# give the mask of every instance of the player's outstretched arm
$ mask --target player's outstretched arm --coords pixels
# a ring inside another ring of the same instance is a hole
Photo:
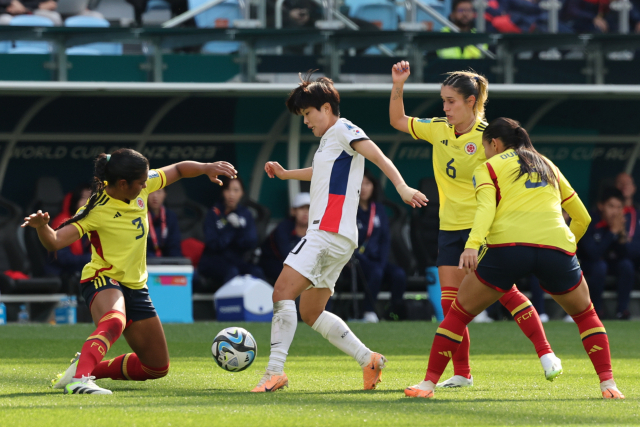
[[[395,166],[391,161],[372,140],[361,140],[352,143],[353,149],[378,166],[394,185],[396,189],[405,203],[413,207],[421,207],[427,205],[428,200],[424,194],[408,186]]]
[[[403,92],[404,84],[410,74],[410,65],[408,61],[400,61],[392,67],[392,74],[393,86],[390,99],[389,109],[390,125],[401,132],[409,133],[408,121],[409,117],[405,115],[403,99]]]
[[[68,246],[80,238],[78,230],[73,225],[68,225],[56,231],[51,228],[48,224],[50,220],[48,212],[43,213],[41,210],[24,218],[24,223],[20,226],[23,228],[29,226],[36,229],[39,238],[44,247],[49,251],[53,252]]]
[[[237,172],[233,165],[227,162],[222,161],[211,163],[201,163],[193,161],[184,161],[161,168],[167,179],[167,186],[177,181],[182,178],[191,178],[206,174],[212,182],[222,185],[222,181],[218,179],[218,175],[224,175],[232,179],[236,177]]]
[[[278,177],[279,179],[284,180],[293,179],[303,181],[311,181],[313,172],[313,168],[311,167],[302,169],[288,170],[284,169],[278,162],[270,162],[265,163],[265,171],[270,178]]]

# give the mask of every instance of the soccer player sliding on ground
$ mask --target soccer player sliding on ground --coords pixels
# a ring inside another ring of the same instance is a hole
[[[613,378],[607,334],[590,301],[589,290],[575,255],[577,242],[584,234],[590,221],[589,213],[569,183],[553,163],[539,154],[532,145],[528,134],[516,121],[499,117],[485,128],[482,140],[488,160],[474,170],[473,180],[476,191],[477,209],[470,235],[460,259],[458,268],[467,272],[455,301],[437,330],[431,350],[425,380],[418,385],[404,389],[407,396],[428,398],[433,397],[436,385],[451,357],[459,348],[466,326],[474,317],[509,291],[515,281],[534,274],[540,278],[546,292],[550,294],[575,321],[584,347],[599,377],[602,396],[608,399],[624,399]],[[573,218],[568,228],[562,215],[562,208]],[[486,237],[486,245],[478,257],[478,249]]]
[[[472,228],[476,207],[472,177],[474,169],[486,160],[485,152],[481,142],[482,132],[486,127],[484,107],[488,97],[488,82],[486,78],[475,73],[463,71],[449,73],[441,88],[441,96],[446,117],[426,119],[419,119],[405,115],[403,100],[403,86],[410,73],[410,64],[406,60],[393,65],[392,72],[393,85],[389,109],[390,123],[395,129],[410,134],[415,139],[421,139],[433,144],[433,167],[440,198],[440,229],[438,237],[438,249],[437,266],[441,285],[443,314],[447,314],[458,292],[465,273],[456,267]],[[499,300],[510,311],[521,330],[531,340],[540,359],[547,380],[552,381],[563,372],[560,359],[555,356],[546,338],[543,327],[537,312],[528,298],[513,285]],[[462,332],[463,339],[458,351],[452,355],[454,376],[438,385],[438,387],[465,387],[474,385],[469,360],[470,343],[468,329]]]
[[[335,283],[345,264],[350,260],[358,241],[356,218],[359,200],[359,191],[363,177],[365,159],[370,160],[380,168],[395,186],[403,201],[414,207],[426,206],[427,200],[422,193],[407,186],[396,167],[367,136],[362,129],[340,116],[340,97],[331,80],[325,77],[312,81],[310,72],[302,80],[299,86],[291,92],[286,102],[289,112],[304,116],[304,122],[321,141],[310,168],[294,170],[286,170],[276,162],[267,162],[264,169],[270,178],[291,179],[311,181],[308,233],[286,258],[282,272],[276,282],[273,295],[274,309],[271,336],[271,352],[266,372],[252,392],[271,392],[288,385],[288,379],[284,371],[284,364],[297,327],[295,299],[300,295],[300,312],[302,320],[338,348],[355,359],[363,369],[364,390],[375,389],[386,361],[383,355],[371,351],[359,340],[342,319],[324,309],[334,290]]]
[[[49,227],[49,214],[39,211],[26,218],[22,227],[30,226],[36,229],[41,242],[48,251],[56,251],[73,243],[85,234],[89,235],[92,247],[92,259],[82,270],[81,291],[97,327],[89,337],[66,371],[51,382],[54,388],[63,388],[65,394],[113,394],[110,390],[99,387],[93,380],[105,378],[139,381],[164,377],[169,372],[169,355],[163,328],[148,294],[146,262],[148,219],[148,195],[180,179],[206,175],[214,182],[221,184],[218,174],[234,178],[237,171],[228,162],[202,163],[187,161],[150,171],[148,161],[142,154],[130,149],[120,149],[109,155],[102,153],[95,161],[95,174],[91,197],[85,206],[55,230]],[[101,361],[122,333],[133,351],[110,360]]]

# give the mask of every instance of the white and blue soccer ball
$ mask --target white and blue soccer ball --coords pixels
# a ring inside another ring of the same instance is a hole
[[[251,334],[245,329],[237,327],[231,327],[225,329],[218,333],[214,340],[211,348],[213,357],[217,364],[222,368],[228,371],[235,372],[243,371],[251,365],[255,359],[257,354],[257,345],[255,340]]]

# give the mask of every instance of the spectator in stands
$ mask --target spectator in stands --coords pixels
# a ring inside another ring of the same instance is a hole
[[[354,254],[362,267],[366,280],[366,284],[373,298],[365,298],[363,321],[375,323],[379,320],[374,307],[383,282],[391,289],[391,297],[392,311],[396,313],[402,310],[403,296],[406,289],[406,274],[400,267],[388,262],[390,243],[389,223],[384,206],[380,201],[380,189],[379,182],[369,170],[365,169],[360,194],[360,200],[357,215],[358,237],[358,247]]]
[[[231,180],[222,177],[222,200],[213,206],[205,218],[204,224],[205,242],[205,248],[198,266],[199,274],[206,278],[213,279],[217,285],[223,284],[240,274],[250,274],[256,277],[264,278],[263,272],[259,267],[248,262],[245,255],[257,245],[257,232],[253,216],[249,210],[240,203],[244,193],[243,181],[239,178]]]
[[[287,256],[301,240],[306,234],[308,226],[308,221],[310,201],[310,194],[305,192],[297,194],[291,206],[290,212],[291,216],[278,224],[278,225],[271,233],[263,244],[260,265],[269,281],[274,284],[283,269],[283,262]]]
[[[62,25],[62,19],[59,13],[56,12],[57,6],[57,0],[25,0],[21,1],[17,0],[0,0],[0,25],[9,25],[9,23],[14,16],[29,14],[41,16],[48,18],[57,26]]]
[[[180,231],[176,214],[164,206],[164,201],[166,197],[166,190],[163,188],[148,195],[148,213],[149,229],[147,245],[147,257],[182,257]]]
[[[282,24],[283,28],[315,28],[315,21],[322,19],[322,11],[321,6],[316,3],[312,0],[284,0],[282,7]],[[275,10],[276,0],[267,0],[267,14],[268,18],[267,25],[270,28],[275,28]]]
[[[564,21],[568,22],[575,32],[586,33],[604,33],[615,32],[617,29],[617,13],[611,12],[609,5],[611,0],[566,0],[561,11],[560,18]]]
[[[82,269],[91,260],[91,246],[88,238],[85,234],[82,238],[68,246],[56,252],[56,259],[47,265],[48,270],[64,277],[69,278],[77,273],[81,273]],[[51,227],[55,229],[66,220],[74,216],[77,210],[84,206],[91,194],[91,186],[88,184],[81,184],[76,189],[65,196],[61,213],[52,220]]]
[[[624,207],[625,213],[630,212],[634,212],[634,217],[637,209],[635,205],[634,198],[636,191],[636,186],[633,178],[629,173],[622,172],[616,176],[615,187],[620,190],[624,198]]]
[[[631,290],[633,286],[635,275],[633,263],[629,257],[629,224],[625,223],[624,210],[624,195],[616,188],[608,187],[603,190],[598,203],[598,210],[601,218],[600,222],[592,221],[585,235],[579,242],[582,256],[581,263],[588,278],[591,298],[597,312],[604,314],[602,299],[602,295],[605,285],[606,274],[615,275],[618,294],[617,319],[629,319],[629,313],[628,308]]]
[[[475,22],[476,12],[474,8],[472,0],[454,0],[452,6],[451,12],[448,19],[453,23],[464,33],[477,33],[474,26]],[[437,51],[437,55],[441,58],[446,59],[478,59],[483,58],[482,51],[477,47],[473,45],[469,45],[462,47],[454,47],[442,49]],[[443,27],[441,32],[450,32],[449,27]],[[484,49],[488,49],[488,45],[484,45]]]
[[[147,10],[149,0],[125,0],[133,6],[134,10],[134,16],[137,26],[143,26],[142,16]],[[187,0],[164,0],[169,3],[171,10],[172,16],[176,16],[181,14],[189,10]],[[183,26],[194,27],[196,22],[191,19],[180,25]]]
[[[640,0],[631,0],[633,8],[630,12],[630,32],[640,33]]]

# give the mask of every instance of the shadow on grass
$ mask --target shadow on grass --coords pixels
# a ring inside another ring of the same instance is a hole
[[[29,397],[42,397],[44,396],[57,394],[57,390],[51,390],[47,391],[39,392],[21,393],[18,393],[0,394],[0,399],[10,398]],[[59,394],[62,394],[62,391],[59,391]]]

